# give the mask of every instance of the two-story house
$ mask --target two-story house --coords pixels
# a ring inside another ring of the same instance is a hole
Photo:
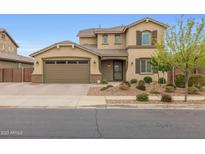
[[[18,45],[8,32],[4,29],[0,28],[0,69],[5,68],[32,68],[34,63],[33,59],[28,57],[22,56],[17,54],[17,48],[19,47]]]
[[[151,76],[153,80],[157,80],[157,74],[153,71],[149,62],[156,49],[155,45],[156,41],[160,41],[163,39],[165,30],[168,26],[165,24],[150,18],[144,18],[128,25],[109,28],[96,28],[80,30],[77,36],[79,37],[79,44],[69,41],[59,42],[30,55],[35,59],[33,76],[32,79],[33,82],[58,83],[92,83],[100,80],[117,81],[128,80],[135,78],[139,80],[144,78],[144,76]]]

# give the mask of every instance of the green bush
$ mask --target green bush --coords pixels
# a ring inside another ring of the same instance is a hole
[[[147,93],[142,93],[137,95],[136,94],[136,99],[137,101],[141,101],[145,102],[149,101],[149,97]]]
[[[144,78],[144,82],[147,83],[151,83],[152,82],[152,78],[149,76],[145,76]]]
[[[182,88],[186,87],[185,86],[185,76],[182,74],[177,74],[175,79],[175,83],[177,87]]]
[[[160,77],[162,78],[159,78],[158,83],[163,84],[167,83],[166,82],[166,79],[164,77]]]
[[[144,85],[145,84],[144,80],[140,80],[138,83],[138,85]]]
[[[192,87],[188,87],[188,94],[198,94],[199,93],[199,89],[197,87],[193,86]]]
[[[112,85],[108,85],[106,86],[101,88],[100,90],[103,91],[108,89],[114,86]]]
[[[164,94],[161,96],[161,102],[172,102],[172,96]]]
[[[138,83],[137,87],[136,88],[140,90],[145,91],[146,90],[145,83],[143,80],[140,80]]]
[[[175,90],[176,88],[176,86],[172,84],[168,84],[165,86],[170,86],[174,87]]]
[[[130,82],[126,81],[121,82],[125,84],[129,87],[131,87],[131,86]]]
[[[138,80],[136,79],[131,79],[130,82],[132,84],[134,84],[138,82]]]
[[[121,84],[120,82],[119,89],[124,90],[128,90],[129,89],[129,85],[124,82],[122,82]]]
[[[172,86],[166,86],[165,91],[166,92],[171,93],[175,91],[175,88]]]
[[[195,75],[191,75],[188,82],[188,86],[190,87],[194,86],[200,89],[201,87],[205,86],[205,76],[198,74],[193,74]]]
[[[106,80],[101,80],[101,84],[108,84],[108,81]]]
[[[160,94],[160,92],[156,89],[154,88],[150,90],[150,93],[153,94]]]

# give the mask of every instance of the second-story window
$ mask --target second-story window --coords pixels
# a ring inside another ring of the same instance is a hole
[[[1,38],[4,39],[5,39],[5,34],[1,34]]]
[[[105,33],[102,37],[102,44],[108,44],[108,35],[106,34]]]
[[[142,32],[142,45],[146,45],[144,46],[149,45],[151,45],[151,38],[152,40],[151,36],[152,36],[150,32]]]
[[[115,44],[121,44],[121,35],[119,34],[115,34]]]

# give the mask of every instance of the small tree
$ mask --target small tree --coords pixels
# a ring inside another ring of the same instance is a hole
[[[196,22],[196,20],[194,19],[187,19],[185,23],[183,20],[183,15],[179,20],[177,26],[172,27],[167,31],[164,44],[162,45],[165,47],[161,48],[161,50],[166,53],[170,53],[168,54],[171,55],[172,59],[172,65],[182,70],[185,74],[185,89],[186,87],[185,101],[187,101],[188,89],[188,82],[190,74],[190,70],[193,69],[202,68],[200,67],[205,67],[205,34],[204,30],[205,26],[204,18],[202,18],[200,22]]]
[[[171,55],[167,52],[164,51],[164,47],[159,44],[155,45],[157,46],[157,50],[155,54],[151,59],[150,64],[151,62],[152,67],[156,72],[157,70],[158,76],[158,80],[159,78],[159,72],[160,70],[163,74],[163,78],[164,77],[164,73],[169,71],[170,69],[171,71],[172,66],[171,59],[172,61]]]

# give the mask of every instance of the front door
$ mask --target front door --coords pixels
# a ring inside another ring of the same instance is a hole
[[[123,79],[123,61],[118,60],[114,60],[113,63],[113,77],[114,81],[122,81]]]

